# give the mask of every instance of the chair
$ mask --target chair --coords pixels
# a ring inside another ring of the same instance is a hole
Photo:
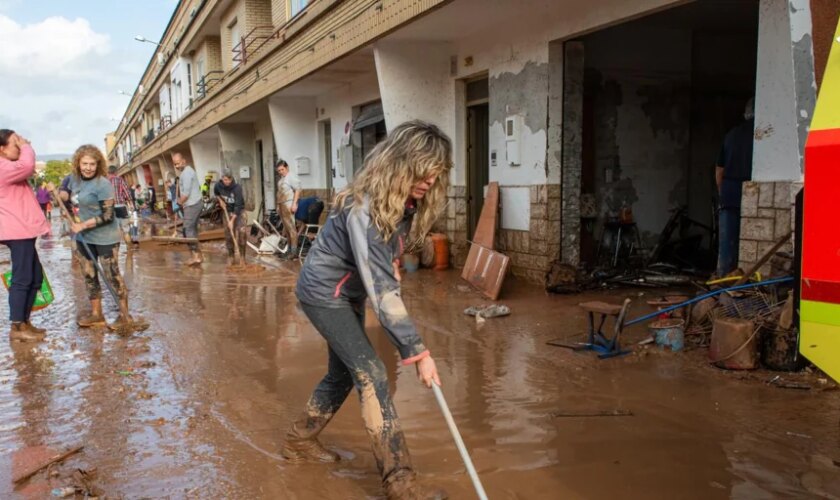
[[[622,305],[610,304],[599,301],[592,301],[578,304],[588,316],[589,328],[587,342],[571,345],[563,343],[560,339],[549,341],[548,345],[572,349],[576,351],[589,350],[598,352],[598,358],[604,359],[627,354],[631,351],[621,349],[620,339],[631,300],[627,298]],[[613,336],[609,339],[602,330],[607,317],[613,317]],[[597,330],[595,326],[595,314],[599,315]]]
[[[299,251],[298,258],[303,257],[304,248],[307,244],[310,249],[322,227],[320,224],[320,218],[323,212],[325,206],[323,201],[318,200],[310,204],[307,211],[307,217],[305,222],[303,231],[301,231],[299,238],[300,238],[298,247]]]

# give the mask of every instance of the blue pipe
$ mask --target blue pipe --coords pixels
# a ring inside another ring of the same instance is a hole
[[[793,281],[794,277],[788,276],[755,283],[744,284],[710,292],[696,297],[686,301],[646,315],[637,318],[624,323],[625,327],[658,317],[662,314],[666,313],[723,293],[727,292],[760,287],[784,283]]]

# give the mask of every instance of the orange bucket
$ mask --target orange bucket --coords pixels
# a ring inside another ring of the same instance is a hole
[[[444,270],[449,268],[449,243],[446,235],[439,233],[435,233],[431,235],[433,243],[435,256],[433,270]]]

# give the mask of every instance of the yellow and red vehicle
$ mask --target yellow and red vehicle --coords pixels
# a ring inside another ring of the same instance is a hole
[[[800,352],[818,367],[834,379],[840,382],[840,231],[837,226],[840,221],[840,25],[838,25],[830,53],[805,150],[805,189],[803,211],[800,296]]]

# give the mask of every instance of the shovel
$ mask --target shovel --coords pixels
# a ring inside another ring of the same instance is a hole
[[[237,238],[235,233],[234,226],[233,222],[229,220],[229,215],[226,209],[226,203],[220,197],[219,204],[222,209],[227,225],[228,230],[229,230],[234,244],[235,256],[236,261],[243,264]]]
[[[443,414],[450,431],[476,491],[477,495],[480,500],[486,500],[488,498],[461,436],[458,430],[440,387],[433,380],[432,385],[433,392]]]

